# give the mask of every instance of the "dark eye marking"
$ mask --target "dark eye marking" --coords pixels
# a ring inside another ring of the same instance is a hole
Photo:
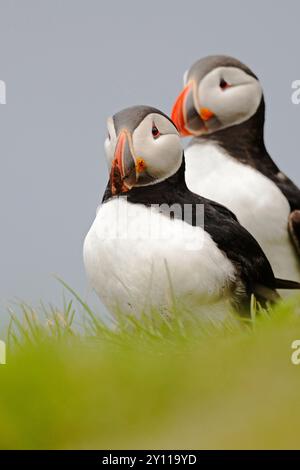
[[[108,130],[107,137],[109,141],[111,140],[111,136]]]
[[[161,135],[158,129],[154,123],[153,122],[152,129],[152,135],[154,139],[156,139]]]
[[[220,88],[223,90],[227,89],[227,88],[231,86],[222,78],[220,81]]]

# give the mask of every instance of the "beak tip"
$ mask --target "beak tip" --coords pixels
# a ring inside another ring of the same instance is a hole
[[[130,136],[125,132],[127,131],[122,131],[119,136],[116,147],[115,152],[114,161],[113,159],[110,175],[110,180],[111,192],[113,196],[119,194],[128,192],[134,186],[137,179],[136,173],[135,160],[131,149],[130,142]]]

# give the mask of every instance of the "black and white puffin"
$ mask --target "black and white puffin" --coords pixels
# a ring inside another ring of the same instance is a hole
[[[290,285],[288,281],[276,280],[271,267],[259,244],[239,223],[234,215],[223,206],[195,194],[188,189],[185,182],[185,162],[178,131],[170,119],[159,110],[146,106],[136,106],[121,111],[108,120],[108,135],[105,145],[110,171],[110,179],[95,220],[86,237],[84,244],[84,261],[90,283],[104,303],[112,312],[116,311],[136,313],[156,307],[161,310],[168,309],[175,296],[176,302],[195,313],[223,315],[233,303],[242,312],[249,311],[249,302],[252,292],[261,301],[278,299],[276,288]],[[204,222],[198,215],[204,207]]]
[[[229,208],[237,217],[240,223],[252,234],[262,247],[272,266],[275,275],[281,278],[288,278],[300,281],[300,192],[296,185],[277,167],[266,150],[264,139],[265,106],[262,88],[258,79],[248,67],[236,59],[226,56],[209,56],[198,61],[186,72],[184,88],[175,102],[172,113],[172,118],[182,136],[194,136],[185,151],[186,161],[186,181],[189,189],[201,195],[215,200]]]

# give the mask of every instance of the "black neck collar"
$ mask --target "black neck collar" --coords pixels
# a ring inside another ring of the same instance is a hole
[[[152,185],[137,187],[132,188],[130,191],[119,194],[118,196],[126,196],[130,202],[140,202],[145,204],[150,203],[155,203],[152,201],[160,200],[162,196],[167,194],[171,195],[173,191],[184,190],[188,190],[185,181],[185,158],[183,153],[182,163],[176,173],[165,180]],[[113,197],[111,192],[110,183],[108,183],[104,195],[102,203]]]

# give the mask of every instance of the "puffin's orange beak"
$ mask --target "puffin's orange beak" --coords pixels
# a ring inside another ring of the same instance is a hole
[[[193,84],[189,83],[182,91],[179,95],[174,104],[172,109],[171,118],[178,130],[181,136],[189,136],[193,134],[186,128],[187,118],[187,105],[186,107],[187,98],[193,95]]]
[[[111,191],[113,195],[115,195],[129,191],[135,184],[137,180],[137,176],[135,160],[133,155],[131,138],[129,133],[126,129],[120,132],[117,142],[114,157],[112,164],[110,176]]]
[[[207,108],[202,108],[195,102],[194,93],[194,88],[196,85],[192,79],[186,86],[179,95],[172,109],[171,117],[181,136],[192,136],[190,135],[198,136],[208,131],[207,122],[214,117],[214,113]]]

